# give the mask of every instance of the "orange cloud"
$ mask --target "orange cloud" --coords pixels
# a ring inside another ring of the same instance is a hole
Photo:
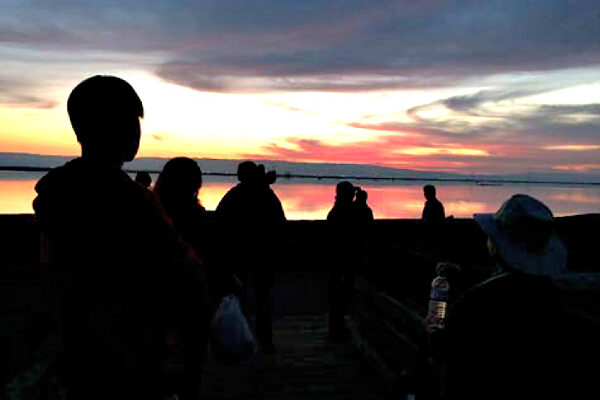
[[[576,151],[583,151],[600,150],[600,145],[557,145],[553,146],[547,146],[543,147],[543,149],[548,150],[555,150]]]
[[[444,154],[453,155],[476,156],[486,156],[490,155],[487,151],[479,149],[459,148],[451,148],[429,147],[414,147],[410,148],[402,149],[396,152],[400,154],[411,155],[420,155],[424,156],[427,155]]]
[[[563,171],[567,171],[584,172],[592,170],[600,170],[600,164],[573,164],[569,165],[557,165],[552,167],[553,169]]]

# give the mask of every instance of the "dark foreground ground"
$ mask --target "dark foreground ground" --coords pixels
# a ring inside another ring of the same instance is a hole
[[[255,357],[242,364],[228,366],[209,357],[202,380],[203,398],[375,398],[396,397],[410,392],[420,365],[419,343],[424,333],[423,317],[426,309],[430,284],[435,274],[435,265],[440,261],[451,261],[462,265],[468,283],[476,283],[491,274],[493,267],[485,249],[486,238],[471,218],[449,221],[438,243],[432,245],[418,220],[376,220],[362,247],[354,250],[359,267],[355,299],[348,324],[353,328],[354,340],[344,343],[333,343],[326,340],[327,288],[328,271],[335,257],[328,245],[330,239],[324,221],[290,221],[275,257],[277,267],[274,291],[274,342],[277,350],[274,355]],[[39,265],[39,233],[31,215],[1,215],[0,220],[0,368],[0,384],[8,398],[38,398],[49,384],[46,369],[56,351],[56,337],[52,335],[56,328],[54,299],[51,294],[52,273]],[[569,269],[577,276],[567,292],[569,304],[600,319],[600,287],[597,282],[600,271],[600,247],[597,242],[600,214],[558,218],[558,231],[569,249]],[[426,383],[434,392],[436,382]]]

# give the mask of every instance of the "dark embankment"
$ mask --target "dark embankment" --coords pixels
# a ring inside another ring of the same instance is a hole
[[[432,241],[418,220],[376,220],[366,237],[364,247],[351,249],[359,265],[357,288],[357,303],[353,314],[358,326],[372,326],[379,321],[389,327],[388,343],[408,343],[403,349],[399,344],[395,352],[387,349],[388,364],[392,370],[408,359],[418,360],[418,349],[413,346],[419,333],[419,317],[424,315],[428,298],[430,283],[434,276],[435,266],[439,261],[449,261],[461,264],[468,285],[480,281],[494,271],[486,249],[486,238],[472,219],[455,219],[448,222],[436,241]],[[39,232],[32,215],[0,215],[0,359],[0,388],[24,371],[31,370],[37,361],[50,358],[56,349],[57,315],[53,271],[39,264]],[[325,221],[289,221],[282,235],[282,244],[276,248],[275,257],[277,268],[276,293],[275,316],[287,313],[312,314],[327,311],[327,272],[340,249],[330,249],[331,238]],[[595,240],[600,222],[600,213],[557,218],[557,230],[569,249],[569,271],[600,274],[600,249]],[[596,287],[580,287],[567,291],[569,303],[600,318],[600,290]],[[378,337],[368,339],[369,332],[365,332],[366,341],[376,342],[384,339]]]

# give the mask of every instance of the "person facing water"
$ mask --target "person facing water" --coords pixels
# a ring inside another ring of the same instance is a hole
[[[554,228],[554,218],[549,208],[538,200],[527,195],[517,194],[508,199],[495,214],[474,214],[475,221],[488,237],[488,250],[498,269],[497,273],[487,280],[467,290],[448,310],[446,324],[441,336],[446,342],[444,393],[445,399],[564,398],[592,399],[598,394],[597,375],[600,371],[598,367],[598,324],[565,306],[563,292],[554,280],[566,270],[567,250]]]
[[[444,222],[445,218],[445,213],[443,205],[436,197],[436,189],[434,185],[428,184],[423,187],[424,196],[426,200],[422,213],[422,220],[427,223],[433,225],[439,225]]]
[[[345,324],[345,316],[348,311],[354,286],[354,273],[360,258],[356,256],[363,244],[364,232],[373,214],[366,204],[366,193],[359,195],[358,201],[354,200],[356,194],[361,192],[361,188],[355,187],[350,181],[341,181],[336,186],[336,192],[334,205],[327,215],[327,222],[331,237],[331,252],[332,260],[329,281],[329,337],[333,340],[341,340],[349,338],[349,332]]]
[[[247,285],[250,277],[255,288],[257,309],[256,322],[257,336],[262,352],[273,352],[272,333],[272,304],[271,293],[274,277],[273,253],[279,241],[286,218],[281,202],[269,185],[275,182],[276,176],[274,171],[266,173],[263,165],[257,165],[250,160],[238,164],[237,174],[239,183],[225,194],[216,208],[217,217],[222,225],[222,241],[236,250],[229,253],[233,271],[240,279],[245,286],[240,299],[243,309],[247,311]]]
[[[233,278],[225,269],[216,235],[216,229],[214,221],[210,217],[198,198],[203,182],[201,168],[195,160],[185,157],[177,157],[168,161],[164,166],[157,180],[154,191],[176,229],[182,236],[185,241],[191,245],[202,259],[206,266],[205,272],[211,285],[212,307],[216,305],[223,296],[238,289]]]
[[[199,201],[198,196],[202,183],[202,172],[196,161],[186,157],[177,157],[168,161],[164,166],[157,180],[154,190],[166,212],[171,219],[175,227],[183,236],[187,242],[193,245],[197,252],[202,252],[201,248],[203,240],[200,236],[205,230],[206,211]]]
[[[179,373],[166,364],[165,334],[161,320],[172,312],[173,301],[165,298],[164,289],[169,285],[177,286],[185,303],[185,322],[190,336],[201,337],[205,327],[203,316],[206,288],[202,262],[193,249],[182,240],[165,216],[152,193],[134,182],[122,169],[123,162],[132,161],[138,150],[141,131],[139,119],[144,115],[142,103],[134,89],[124,80],[111,76],[94,76],[78,83],[68,98],[67,109],[74,132],[81,147],[81,156],[47,173],[35,186],[37,193],[33,206],[42,234],[42,262],[56,264],[59,272],[62,350],[57,362],[58,378],[70,399],[121,398],[136,399],[159,399],[176,392],[186,396],[194,396],[201,359],[201,343],[186,340],[186,362],[183,371]]]
[[[366,230],[370,222],[374,220],[372,209],[367,205],[368,194],[364,189],[357,188],[353,205],[354,205],[354,212],[356,213],[356,217],[363,231]]]

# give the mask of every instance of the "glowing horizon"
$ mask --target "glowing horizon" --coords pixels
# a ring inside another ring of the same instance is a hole
[[[531,9],[516,1],[510,8],[496,1],[475,6],[469,2],[387,2],[367,4],[350,0],[342,6],[319,1],[298,11],[294,2],[262,0],[255,7],[244,4],[190,4],[183,15],[176,5],[158,0],[148,0],[143,8],[129,3],[112,6],[57,1],[51,6],[33,6],[12,0],[0,5],[0,51],[3,67],[0,82],[0,151],[49,155],[77,155],[80,151],[64,108],[71,89],[82,80],[95,74],[118,75],[131,83],[142,99],[146,116],[142,122],[143,135],[138,157],[252,158],[317,163],[365,164],[422,170],[467,173],[508,174],[553,171],[558,174],[571,172],[600,177],[600,61],[595,40],[584,32],[597,26],[595,1],[583,0],[567,15],[557,2],[545,2],[535,10],[545,17],[536,19]],[[479,35],[465,35],[465,22],[476,31]],[[537,34],[530,34],[533,23]]]

